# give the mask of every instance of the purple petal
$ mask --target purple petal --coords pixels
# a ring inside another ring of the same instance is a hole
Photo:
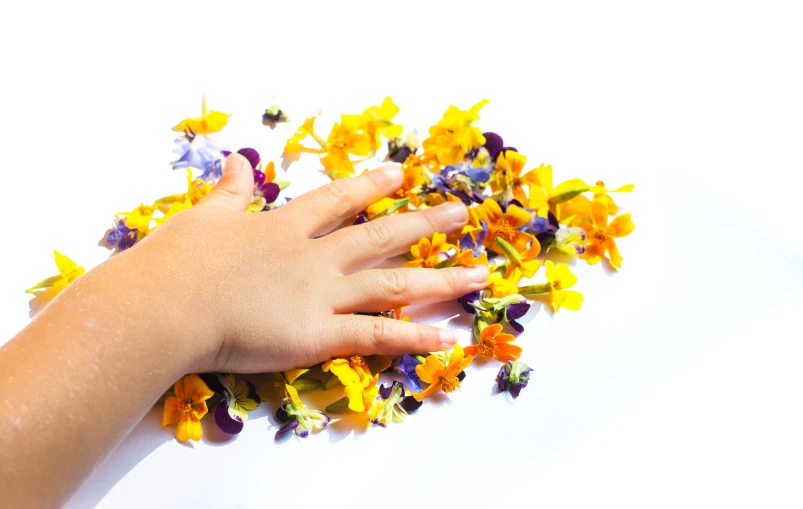
[[[256,169],[253,169],[253,173],[254,183],[256,187],[259,187],[263,185],[266,179],[266,175],[261,171]]]
[[[277,410],[275,415],[277,422],[282,423],[288,422],[287,421],[291,418],[289,417],[282,404]]]
[[[215,417],[215,421],[219,428],[226,434],[233,435],[240,433],[244,427],[244,423],[237,418],[232,419],[228,411],[228,402],[223,399],[216,407],[214,417]]]
[[[272,182],[267,183],[260,187],[259,192],[265,199],[268,204],[275,202],[279,195],[281,188],[276,184]]]
[[[503,365],[497,375],[496,380],[498,389],[500,392],[504,392],[506,388],[507,378],[507,374],[506,365]]]
[[[248,398],[252,399],[252,400],[256,401],[257,404],[261,404],[261,399],[257,392],[255,385],[252,383],[247,381],[248,391]]]
[[[285,433],[294,429],[299,426],[299,425],[298,421],[294,420],[293,420],[281,428],[276,432],[277,439],[279,435]]]
[[[403,163],[412,152],[410,148],[406,146],[402,146],[390,159],[394,162],[399,163]]]
[[[528,302],[524,302],[510,304],[506,308],[506,315],[509,320],[514,320],[518,319],[522,317],[527,313],[531,306]]]
[[[200,377],[210,390],[218,394],[224,394],[224,388],[219,379],[217,374],[208,373],[204,373],[199,375]]]
[[[523,333],[525,329],[523,325],[522,325],[518,322],[514,320],[510,320],[509,323],[512,328],[519,334]]]
[[[259,164],[261,159],[259,153],[255,149],[251,148],[243,148],[239,150],[238,149],[237,153],[244,156],[248,160],[251,165],[252,169],[255,169]]]
[[[422,406],[423,402],[417,400],[412,396],[406,396],[399,404],[408,414],[416,411]]]
[[[363,212],[361,212],[356,218],[353,223],[353,225],[359,225],[368,222],[367,214]]]
[[[410,382],[412,389],[417,392],[422,392],[421,382],[415,371],[415,367],[421,363],[419,360],[405,353],[398,364],[398,368],[406,375]]]
[[[387,400],[391,395],[392,391],[392,386],[387,386],[387,387],[383,384],[382,384],[379,389],[379,394],[383,400]]]
[[[555,230],[559,229],[560,227],[559,223],[555,215],[550,211],[548,211],[548,220]]]
[[[482,134],[485,137],[486,141],[483,147],[488,151],[490,156],[492,160],[495,160],[502,149],[504,145],[503,140],[501,136],[493,132],[487,132]]]
[[[232,152],[228,150],[221,150],[221,152],[220,152],[223,157],[228,157]]]
[[[300,432],[296,432],[297,435],[302,438],[307,438],[309,435],[309,431],[305,429],[304,429]]]
[[[513,397],[516,398],[519,396],[520,392],[523,388],[527,386],[528,383],[529,382],[525,381],[518,384],[512,385],[510,389],[510,392]]]
[[[461,373],[457,375],[458,380],[462,382],[466,377],[466,373],[465,371],[461,371]]]

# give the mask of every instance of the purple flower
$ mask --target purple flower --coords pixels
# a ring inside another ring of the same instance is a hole
[[[256,169],[259,164],[261,160],[259,153],[255,149],[251,148],[242,148],[236,152],[245,157],[249,162],[252,168],[252,169]]]
[[[184,137],[175,140],[176,146],[173,152],[180,156],[177,160],[171,163],[173,170],[179,169],[194,168],[204,171],[200,178],[206,181],[214,181],[220,178],[222,174],[222,164],[220,159],[222,152],[219,146],[215,143],[202,136],[196,136],[189,134]]]
[[[373,415],[372,424],[384,427],[391,422],[400,422],[410,413],[415,411],[421,406],[421,402],[416,401],[413,396],[405,396],[405,390],[404,386],[401,382],[395,381],[389,386],[381,385],[378,392],[378,397],[371,409],[371,415]]]
[[[477,314],[477,308],[473,305],[479,305],[479,301],[481,292],[479,291],[474,291],[459,298],[458,301],[466,312],[472,314]]]
[[[524,332],[524,326],[517,322],[517,320],[523,317],[529,310],[531,306],[528,302],[520,302],[518,303],[509,304],[504,311],[504,320],[507,321],[516,332],[520,333]]]
[[[483,146],[488,152],[492,160],[496,161],[500,153],[508,150],[517,152],[517,149],[513,147],[508,147],[504,145],[504,142],[501,136],[493,132],[487,132],[482,134],[485,137],[486,141]]]
[[[133,246],[136,242],[140,232],[136,229],[131,229],[126,226],[124,219],[117,219],[115,226],[106,234],[106,242],[110,247],[119,251],[123,251]]]
[[[417,365],[421,364],[421,361],[410,355],[404,354],[397,365],[398,369],[407,377],[413,390],[420,393],[422,391],[420,379],[416,373],[415,368]]]
[[[499,372],[496,378],[497,386],[500,392],[508,391],[514,398],[518,397],[522,389],[527,386],[529,379],[529,375],[532,370],[526,364],[520,363],[517,361],[510,361],[501,367]]]
[[[311,431],[324,429],[329,424],[331,419],[325,413],[315,410],[311,410],[302,405],[298,406],[294,404],[291,398],[285,398],[282,402],[281,406],[277,409],[275,416],[277,421],[281,427],[276,433],[277,440],[283,434],[294,429],[296,435],[302,438],[308,437]]]
[[[236,381],[233,375],[229,374],[212,375],[204,374],[202,378],[209,388],[223,397],[215,408],[214,418],[217,425],[224,433],[231,435],[241,433],[249,411],[256,409],[261,402],[254,385],[250,382],[244,380]]]

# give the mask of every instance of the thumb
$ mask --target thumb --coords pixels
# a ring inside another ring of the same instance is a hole
[[[214,206],[225,207],[237,211],[245,211],[252,200],[254,189],[254,179],[251,165],[245,157],[238,153],[232,153],[227,157],[221,178],[210,193],[195,206]]]

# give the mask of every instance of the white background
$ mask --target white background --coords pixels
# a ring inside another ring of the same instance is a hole
[[[803,97],[801,16],[793,2],[390,2],[168,3],[17,2],[0,6],[0,142],[3,150],[0,342],[12,336],[28,322],[25,288],[53,272],[53,247],[92,268],[108,255],[95,245],[116,212],[184,188],[184,173],[171,171],[172,124],[199,111],[201,90],[207,89],[211,108],[234,113],[221,139],[234,147],[253,146],[274,159],[297,123],[323,106],[330,115],[360,111],[390,94],[401,107],[400,123],[424,130],[452,103],[464,108],[488,97],[480,127],[499,132],[534,164],[552,163],[556,177],[636,184],[636,193],[618,201],[635,215],[636,232],[619,243],[626,262],[614,277],[598,267],[577,266],[578,288],[586,296],[581,313],[537,314],[520,340],[535,376],[516,404],[491,395],[495,366],[471,370],[462,390],[447,403],[426,406],[402,425],[355,434],[344,422],[312,438],[273,443],[275,424],[264,407],[254,414],[239,437],[223,444],[214,433],[192,447],[179,444],[159,425],[160,411],[152,412],[75,496],[68,507],[267,507],[269,503],[400,506],[405,501],[435,507],[539,506],[554,507],[801,507],[803,428],[800,314],[803,303],[803,244],[800,221],[803,174]],[[313,156],[289,170],[289,197],[323,182]],[[275,96],[294,121],[273,131],[260,125],[260,115]],[[455,307],[444,307],[437,316],[459,328]]]

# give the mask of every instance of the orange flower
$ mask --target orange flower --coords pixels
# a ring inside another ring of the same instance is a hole
[[[517,251],[524,252],[530,243],[535,240],[533,236],[517,229],[528,223],[532,218],[532,214],[515,205],[511,205],[504,214],[498,203],[492,199],[488,198],[480,205],[472,209],[477,213],[474,217],[469,217],[473,221],[477,221],[476,227],[482,227],[483,222],[488,222],[488,231],[484,241],[484,245],[498,253],[503,254],[495,239],[499,237],[511,244]]]
[[[629,213],[617,216],[608,224],[608,202],[601,198],[595,198],[590,205],[590,212],[591,222],[583,224],[582,227],[587,236],[586,250],[580,257],[587,260],[589,264],[597,264],[607,253],[611,264],[616,268],[621,268],[622,257],[619,252],[614,239],[629,235],[635,228],[631,220],[631,214]]]
[[[519,358],[522,351],[521,347],[510,344],[515,338],[510,334],[501,332],[503,328],[502,324],[497,323],[487,326],[482,330],[479,343],[474,345],[469,346],[464,349],[465,353],[474,356],[478,354],[485,359],[490,359],[495,357],[501,362],[505,363]]]
[[[422,238],[417,245],[412,246],[410,251],[414,259],[405,263],[404,266],[410,268],[433,268],[444,260],[439,255],[446,252],[452,246],[446,243],[446,235],[442,233],[435,233],[431,242],[428,238]]]
[[[205,401],[215,394],[210,390],[198,375],[191,374],[183,377],[174,384],[175,397],[168,397],[165,402],[163,417],[163,425],[166,426],[178,421],[176,436],[179,441],[194,440],[200,440],[202,436],[202,426],[200,420],[208,411]]]
[[[447,393],[460,389],[460,381],[459,376],[462,372],[473,360],[473,355],[465,356],[464,351],[459,345],[455,345],[452,352],[441,352],[429,355],[422,364],[416,366],[415,372],[423,382],[429,384],[428,388],[421,392],[413,394],[416,400],[420,400],[440,389]]]

